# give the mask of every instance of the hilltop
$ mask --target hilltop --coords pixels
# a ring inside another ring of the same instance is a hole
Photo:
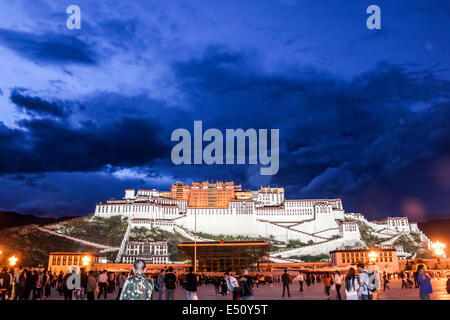
[[[63,217],[59,218],[49,217],[39,217],[34,215],[28,214],[21,214],[16,212],[6,211],[0,211],[0,230],[13,227],[23,226],[35,224],[36,225],[44,225],[61,222],[69,219],[76,218],[74,217]]]

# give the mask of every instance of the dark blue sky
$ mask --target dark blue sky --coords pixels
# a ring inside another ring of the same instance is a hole
[[[449,1],[323,1],[287,0],[247,1],[35,1],[0,1],[0,209],[43,215],[80,215],[92,212],[97,202],[122,196],[124,188],[155,188],[167,190],[174,181],[233,180],[247,188],[257,188],[262,185],[285,186],[288,198],[342,197],[346,211],[361,212],[371,218],[408,214],[412,221],[450,216],[450,42]],[[193,129],[193,120],[203,120],[203,128],[267,128],[280,129],[280,170],[276,176],[261,176],[257,165],[174,166],[170,160],[171,132],[177,128]],[[67,30],[65,9],[72,4],[80,5],[82,18],[81,30]],[[371,3],[381,7],[381,30],[367,30],[366,9]]]

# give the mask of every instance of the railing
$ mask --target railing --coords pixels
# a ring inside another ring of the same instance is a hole
[[[127,244],[128,242],[132,224],[131,223],[131,217],[129,217],[128,220],[128,225],[118,253],[115,261],[116,263],[120,263]]]
[[[275,222],[267,220],[263,220],[259,219],[257,221],[269,223],[278,227],[284,228],[290,231],[292,231],[307,235],[308,236],[325,240],[330,240],[330,239],[325,237],[319,236],[302,231],[294,229],[291,227],[280,225]]]

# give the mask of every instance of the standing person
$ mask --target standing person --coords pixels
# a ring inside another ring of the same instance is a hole
[[[253,281],[252,277],[248,276],[248,270],[243,270],[243,274],[239,280],[239,286],[241,289],[241,296],[242,300],[253,300],[253,293],[252,289],[253,285]]]
[[[12,278],[10,273],[8,273],[8,268],[6,267],[4,267],[1,274],[0,275],[0,287],[1,291],[0,296],[0,300],[5,300],[7,295],[9,298],[10,294],[8,294],[8,293],[12,284]]]
[[[405,273],[402,271],[399,275],[399,276],[401,280],[402,284],[401,288],[403,289],[407,289],[407,287]]]
[[[340,291],[342,284],[342,277],[339,272],[339,271],[336,270],[334,277],[334,281],[338,300],[342,300]]]
[[[115,289],[115,274],[112,272],[111,271],[108,275],[108,279],[107,284],[108,282],[107,289],[108,293],[113,293]]]
[[[97,282],[94,276],[94,273],[91,269],[88,273],[86,285],[86,292],[87,300],[91,301],[95,300],[95,294],[94,294],[98,286],[97,287]]]
[[[162,300],[163,296],[164,286],[165,285],[164,282],[165,276],[164,274],[165,270],[163,269],[161,269],[161,271],[159,275],[158,276],[156,283],[157,283],[158,291],[158,300]]]
[[[79,277],[79,281],[76,281],[72,284],[74,284],[74,296],[75,300],[83,300],[82,297],[82,290],[81,277],[81,273],[77,276]],[[73,274],[77,274],[78,272],[77,268],[75,267],[73,267],[72,272]]]
[[[43,293],[43,276],[41,271],[39,270],[37,271],[35,287],[36,287],[36,299],[41,300]]]
[[[33,270],[32,273],[31,279],[32,287],[32,300],[36,300],[37,299],[38,291],[37,285],[38,285],[37,281],[38,279],[37,270]]]
[[[44,270],[43,280],[44,296],[43,298],[46,298],[50,296],[51,294],[51,272],[49,271],[45,272]]]
[[[176,287],[176,282],[177,280],[175,275],[173,272],[173,268],[169,266],[168,271],[164,278],[164,282],[166,290],[166,300],[174,300],[175,291]]]
[[[64,276],[62,271],[61,270],[57,278],[57,289],[61,296],[63,293],[63,278]]]
[[[25,291],[23,296],[23,300],[29,300],[30,293],[32,292],[33,286],[33,278],[31,269],[29,270],[27,270],[25,274]]]
[[[63,278],[62,283],[62,288],[64,296],[64,300],[72,300],[73,291],[71,283],[69,286],[69,283],[71,275],[71,271],[69,268],[66,272],[66,274]]]
[[[283,291],[282,295],[283,299],[285,295],[285,290],[287,290],[288,297],[290,297],[289,285],[291,281],[289,274],[287,273],[287,269],[284,269],[284,272],[282,276],[281,275],[281,280],[283,284]]]
[[[308,271],[307,273],[306,278],[306,283],[308,288],[310,287],[311,283],[311,275]]]
[[[213,285],[215,289],[215,294],[218,295],[220,294],[220,289],[219,291],[220,285],[220,281],[218,277],[214,277],[213,280]]]
[[[423,300],[430,300],[430,293],[433,293],[433,291],[431,283],[431,277],[425,273],[424,265],[419,265],[417,269],[418,277],[417,275],[417,280],[419,284],[419,291],[420,299]]]
[[[97,299],[100,299],[102,292],[104,293],[104,298],[106,301],[107,297],[107,280],[108,282],[107,272],[105,269],[98,277],[98,283],[99,291],[97,297]]]
[[[419,288],[419,284],[417,280],[418,274],[417,270],[416,272],[413,273],[414,285],[415,288]]]
[[[85,268],[80,268],[80,285],[81,289],[80,296],[81,300],[85,300],[86,299],[87,285],[88,280],[88,276],[86,273]]]
[[[233,296],[232,297],[233,300],[238,300],[238,296],[239,292],[238,293],[239,284],[236,278],[229,274],[228,270],[227,272],[224,273],[224,276],[225,282],[229,291],[231,292]]]
[[[345,287],[346,299],[349,300],[358,300],[359,283],[357,279],[356,278],[355,270],[354,268],[350,268],[345,279]]]
[[[197,281],[197,277],[193,272],[193,266],[189,267],[189,272],[186,277],[186,281],[184,285],[185,291],[186,289],[187,300],[198,300],[198,297],[196,293],[198,284]]]
[[[390,290],[390,288],[388,284],[389,284],[389,278],[386,273],[387,272],[383,272],[383,291],[385,291],[387,287],[388,290]]]
[[[324,285],[325,289],[325,293],[327,294],[327,299],[330,300],[331,298],[330,293],[331,285],[333,284],[333,280],[331,275],[327,272],[326,273],[323,280]]]
[[[221,292],[220,292],[222,296],[226,296],[227,294],[228,289],[226,281],[224,279],[220,279],[220,284]]]
[[[136,260],[133,265],[133,270],[134,276],[126,280],[119,300],[152,300],[152,292],[154,287],[151,281],[145,276],[146,266],[145,262],[142,260]]]
[[[303,274],[300,270],[299,272],[298,278],[299,284],[300,289],[299,287],[300,292],[304,291],[303,290],[304,275]]]
[[[360,287],[359,294],[362,300],[372,300],[372,296],[370,292],[368,287],[369,285],[369,276],[368,272],[364,269],[364,264],[360,263],[357,266],[358,270],[360,274],[359,279],[359,285]]]
[[[26,280],[26,276],[27,270],[25,269],[21,269],[20,271],[19,269],[15,277],[15,285],[14,292],[15,290],[14,299],[17,300],[24,300],[25,292]]]
[[[116,300],[119,300],[122,292],[123,290],[124,284],[126,280],[126,273],[124,272],[120,274],[117,279],[117,284],[119,289],[118,294],[116,298]]]
[[[256,286],[256,288],[259,288],[259,276],[260,275],[256,274],[254,282]]]

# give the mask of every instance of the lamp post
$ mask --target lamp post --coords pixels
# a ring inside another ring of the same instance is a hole
[[[437,257],[437,266],[440,265],[442,270],[441,262],[440,260],[443,256],[445,259],[445,254],[444,250],[446,246],[447,245],[439,241],[437,241],[431,244],[432,248],[434,251],[434,253]]]
[[[196,260],[197,252],[197,244],[196,225],[196,209],[194,209],[194,274],[198,273],[197,272],[197,258]]]
[[[440,257],[444,256],[445,254],[444,250],[446,246],[447,245],[441,242],[437,241],[433,243],[432,244],[432,249],[434,250],[434,254]]]
[[[368,253],[369,261],[371,263],[375,264],[376,260],[377,260],[378,254],[374,251],[373,250]]]
[[[82,262],[83,266],[87,267],[89,264],[91,260],[89,256],[85,256],[82,258]]]
[[[15,266],[18,260],[18,258],[14,256],[13,256],[9,258],[9,265],[11,266]]]

